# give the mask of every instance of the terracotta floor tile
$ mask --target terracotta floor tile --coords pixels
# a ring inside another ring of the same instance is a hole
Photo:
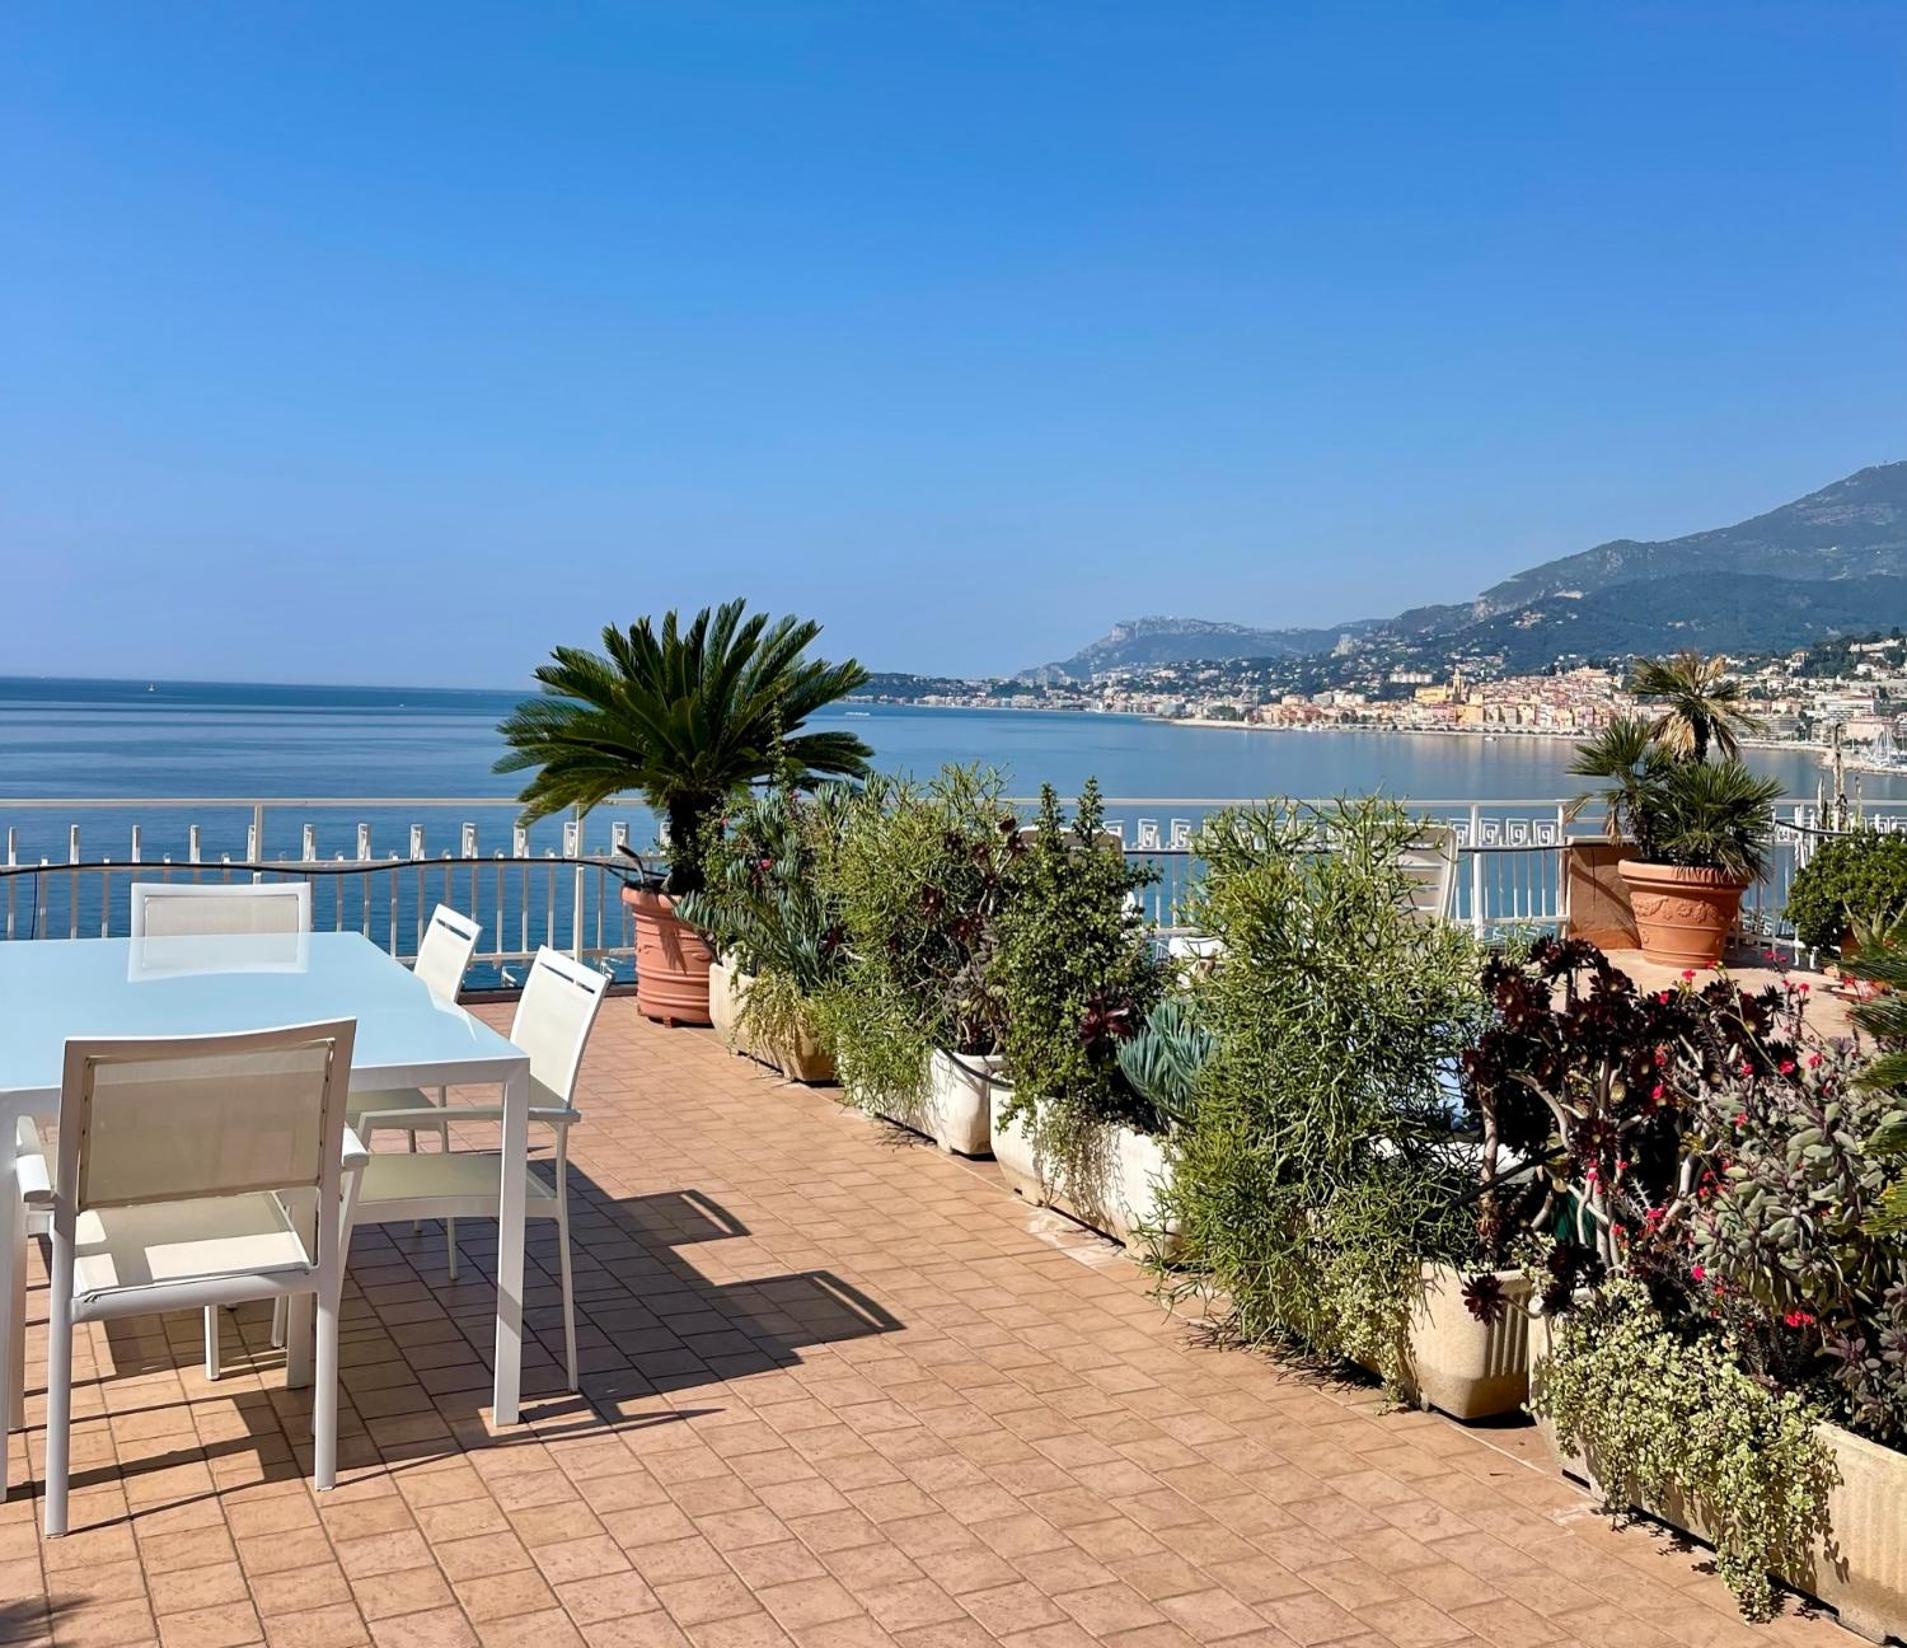
[[[32,1495],[0,1506],[0,1601],[16,1641],[53,1648],[568,1648],[1149,1648],[1753,1648],[1845,1648],[1818,1613],[1745,1633],[1703,1555],[1596,1519],[1522,1427],[1469,1432],[1428,1414],[1390,1411],[1372,1388],[1296,1375],[1266,1357],[1200,1345],[1158,1307],[1143,1273],[1094,1235],[1008,1195],[993,1164],[954,1160],[728,1054],[712,1034],[655,1029],[621,996],[608,1002],[582,1069],[572,1185],[584,1397],[561,1391],[561,1317],[552,1232],[530,1232],[526,1424],[505,1434],[486,1421],[496,1232],[479,1220],[459,1228],[464,1276],[447,1283],[440,1227],[360,1229],[346,1299],[340,1488],[318,1496],[308,1486],[310,1394],[287,1392],[264,1306],[225,1320],[228,1378],[205,1382],[192,1315],[87,1327],[78,1336],[72,1535],[40,1540]],[[36,1473],[43,1456],[44,1403],[37,1395],[12,1457]],[[37,1250],[30,1258],[35,1317],[46,1280]],[[466,1126],[470,1146],[493,1143],[495,1127]],[[508,1004],[477,1010],[507,1027]]]

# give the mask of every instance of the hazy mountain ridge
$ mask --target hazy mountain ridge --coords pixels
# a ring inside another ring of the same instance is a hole
[[[1335,626],[1270,629],[1205,620],[1152,617],[1124,621],[1071,658],[1028,674],[1081,679],[1122,667],[1266,657],[1310,656],[1330,651],[1346,636],[1432,659],[1457,647],[1470,654],[1501,653],[1506,667],[1533,670],[1566,655],[1609,657],[1695,646],[1728,651],[1764,651],[1805,644],[1822,636],[1907,624],[1907,461],[1867,467],[1812,493],[1742,522],[1665,541],[1614,540],[1512,575],[1470,601],[1415,608],[1388,619],[1366,619]]]

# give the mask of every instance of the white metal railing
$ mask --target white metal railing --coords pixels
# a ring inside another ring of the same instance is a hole
[[[618,799],[598,816],[550,820],[526,830],[515,824],[515,804],[502,797],[213,797],[0,799],[0,938],[101,936],[126,931],[126,884],[138,878],[302,877],[311,881],[318,925],[360,932],[403,958],[413,955],[431,906],[441,898],[485,925],[471,982],[508,986],[515,966],[546,942],[628,976],[633,956],[620,903],[617,846],[647,838],[652,825],[640,804]],[[1567,801],[1544,799],[1407,800],[1413,814],[1451,826],[1461,855],[1454,916],[1482,934],[1523,927],[1559,927],[1568,917],[1562,847],[1595,836],[1592,818],[1572,823]],[[1148,861],[1159,874],[1143,901],[1148,919],[1165,929],[1182,925],[1197,861],[1192,845],[1199,823],[1238,798],[1110,797],[1106,818],[1130,855]],[[1824,832],[1815,800],[1779,802],[1771,869],[1744,904],[1743,929],[1771,943],[1793,946],[1780,917],[1790,882]],[[1882,830],[1907,831],[1907,801],[1866,803],[1862,822]]]

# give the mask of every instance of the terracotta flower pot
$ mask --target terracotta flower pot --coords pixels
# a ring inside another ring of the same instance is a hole
[[[711,1024],[709,974],[715,955],[700,934],[674,914],[675,902],[671,896],[625,885],[620,898],[631,911],[635,926],[638,1009],[649,1019],[672,1026],[707,1026]]]
[[[1747,883],[1716,870],[1654,864],[1626,859],[1618,868],[1628,890],[1644,958],[1670,966],[1710,968],[1720,961],[1728,936],[1733,929]]]

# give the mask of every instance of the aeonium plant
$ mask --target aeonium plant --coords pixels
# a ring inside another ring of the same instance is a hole
[[[1719,973],[1704,984],[1690,971],[1672,988],[1646,991],[1586,941],[1543,939],[1522,959],[1492,958],[1483,974],[1495,1022],[1461,1058],[1462,1088],[1480,1144],[1476,1197],[1478,1246],[1486,1265],[1503,1263],[1527,1231],[1554,1237],[1546,1259],[1545,1308],[1561,1308],[1578,1288],[1625,1263],[1631,1243],[1658,1228],[1691,1193],[1691,1168],[1682,1138],[1704,1087],[1730,1069],[1769,1070],[1794,1057],[1792,1038],[1799,1021],[1798,991],[1779,987],[1748,993]],[[1473,1311],[1493,1315],[1501,1292],[1481,1276],[1468,1289]]]

